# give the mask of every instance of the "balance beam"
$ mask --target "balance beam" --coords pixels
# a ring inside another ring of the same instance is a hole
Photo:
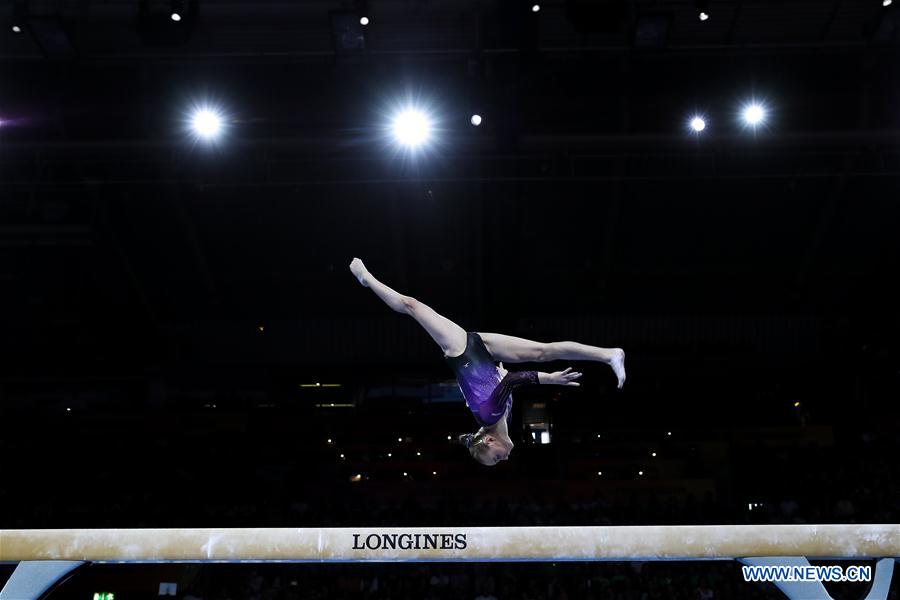
[[[761,525],[550,527],[301,528],[29,530],[0,530],[0,562],[43,561],[75,561],[104,563],[179,562],[401,562],[572,561],[701,560],[785,556],[816,558],[865,558],[900,557],[900,525]]]

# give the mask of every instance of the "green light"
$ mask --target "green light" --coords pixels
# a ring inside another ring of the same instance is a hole
[[[105,592],[101,593],[94,593],[93,600],[115,600],[114,593],[110,592]]]

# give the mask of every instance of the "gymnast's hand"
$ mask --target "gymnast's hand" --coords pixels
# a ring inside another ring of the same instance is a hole
[[[547,384],[573,386],[580,386],[580,384],[573,380],[581,377],[582,373],[578,372],[573,372],[571,367],[565,370],[548,374],[539,374],[539,379],[541,384]]]
[[[497,365],[497,370],[500,375],[501,381],[508,373],[508,372],[504,367],[502,362],[500,362],[498,367]]]

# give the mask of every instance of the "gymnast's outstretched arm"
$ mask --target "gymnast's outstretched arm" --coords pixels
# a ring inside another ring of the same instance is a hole
[[[505,368],[501,360],[497,369],[500,375],[501,383],[510,385],[512,389],[527,384],[556,385],[581,386],[575,380],[581,377],[582,373],[572,371],[571,367],[561,371],[551,373],[523,371],[510,374]],[[536,376],[531,376],[532,372]]]

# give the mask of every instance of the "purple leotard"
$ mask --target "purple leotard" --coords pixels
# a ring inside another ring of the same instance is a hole
[[[496,424],[507,410],[507,423],[511,420],[512,394],[513,390],[524,385],[539,383],[536,371],[509,372],[502,380],[493,359],[477,332],[467,332],[467,345],[463,354],[455,357],[444,357],[455,374],[467,405],[480,426],[487,427]]]

